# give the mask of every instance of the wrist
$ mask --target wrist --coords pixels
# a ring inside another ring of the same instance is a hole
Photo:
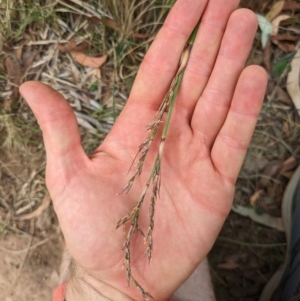
[[[106,283],[94,278],[86,273],[81,268],[77,266],[76,268],[76,272],[71,278],[68,282],[66,288],[65,300],[68,301],[119,301],[119,300],[126,301],[135,301],[127,295],[117,289]]]

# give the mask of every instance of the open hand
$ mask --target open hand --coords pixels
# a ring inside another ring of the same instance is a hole
[[[76,119],[70,107],[63,97],[49,87],[37,82],[27,82],[19,89],[34,113],[42,130],[47,153],[47,184],[69,250],[75,261],[93,280],[91,285],[104,295],[111,290],[119,291],[129,298],[140,301],[141,297],[134,287],[127,288],[125,272],[122,268],[124,235],[121,229],[115,231],[117,221],[130,212],[138,199],[152,167],[156,149],[152,148],[145,163],[143,173],[128,194],[117,195],[127,183],[129,177],[127,173],[139,146],[146,136],[146,125],[150,123],[163,99],[176,72],[182,51],[191,32],[201,17],[200,28],[185,73],[173,113],[162,163],[162,185],[155,212],[154,245],[151,264],[141,258],[146,250],[142,237],[137,235],[132,247],[132,274],[157,300],[167,300],[180,285],[193,271],[210,250],[231,208],[235,183],[256,123],[262,102],[267,80],[266,72],[256,65],[244,68],[257,26],[256,16],[251,11],[243,9],[236,10],[239,0],[178,0],[173,8],[142,63],[126,106],[106,139],[96,150],[91,157],[87,156],[82,148]],[[149,216],[147,206],[142,214],[141,226],[147,228]]]

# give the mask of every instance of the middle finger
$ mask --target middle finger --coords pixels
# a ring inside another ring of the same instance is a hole
[[[211,0],[208,3],[200,23],[197,36],[183,78],[175,105],[174,113],[178,112],[183,120],[190,120],[196,104],[205,87],[212,72],[225,30],[229,18],[233,11],[237,8],[239,1],[235,0],[223,1],[225,0]]]

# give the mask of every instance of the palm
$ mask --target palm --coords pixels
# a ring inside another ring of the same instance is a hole
[[[162,184],[160,196],[155,209],[155,219],[153,259],[149,267],[146,259],[141,260],[145,249],[141,235],[136,235],[133,245],[132,272],[139,282],[159,300],[167,299],[191,273],[211,248],[231,206],[235,180],[242,163],[259,111],[266,83],[265,73],[259,67],[249,67],[243,71],[243,66],[248,54],[255,31],[255,16],[245,9],[232,14],[227,25],[228,18],[237,4],[235,0],[225,2],[211,1],[205,11],[190,61],[187,67],[173,114],[162,163]],[[149,153],[141,176],[128,194],[117,195],[122,189],[128,179],[127,172],[140,144],[145,137],[145,127],[152,120],[174,74],[183,47],[187,37],[197,22],[207,1],[192,1],[190,6],[185,6],[185,0],[178,0],[164,27],[153,44],[140,69],[128,103],[108,137],[90,158],[85,155],[80,144],[77,126],[71,110],[58,94],[39,83],[28,83],[21,90],[37,117],[43,131],[48,156],[47,183],[70,252],[76,261],[88,272],[98,279],[105,281],[134,298],[139,298],[136,290],[126,288],[125,273],[122,269],[123,253],[121,249],[124,239],[122,230],[114,231],[118,220],[130,212],[139,197],[145,182],[150,173],[157,148],[153,147]],[[210,17],[215,5],[223,5],[222,17]],[[141,215],[141,226],[146,230],[148,223],[147,205]],[[56,105],[38,104],[39,95],[46,95]],[[227,28],[224,35],[204,22],[208,18],[220,28]],[[202,40],[213,33],[209,56]],[[190,15],[190,19],[184,26],[178,23],[178,16]],[[175,40],[172,54],[161,50]],[[200,72],[194,64],[205,60]],[[213,70],[206,66],[214,66]]]
[[[134,247],[134,276],[147,279],[141,281],[149,291],[156,297],[163,293],[164,298],[173,291],[180,282],[191,273],[197,263],[204,257],[211,247],[218,232],[228,212],[233,191],[233,185],[225,180],[214,170],[209,156],[204,156],[195,163],[196,159],[199,155],[199,146],[195,144],[190,131],[185,131],[185,141],[181,141],[179,146],[175,141],[170,146],[171,150],[166,149],[163,168],[161,195],[156,208],[154,241],[155,245],[153,259],[149,268],[141,258],[145,250],[142,238],[137,236],[137,241]],[[122,231],[114,232],[117,221],[131,210],[135,204],[142,190],[140,183],[136,184],[129,194],[116,195],[126,182],[126,173],[136,151],[136,147],[123,149],[121,136],[114,139],[121,142],[117,148],[120,155],[114,158],[116,146],[111,150],[104,145],[89,163],[92,167],[77,173],[73,178],[67,188],[56,200],[56,213],[63,218],[59,221],[65,231],[67,243],[71,253],[80,264],[88,270],[105,270],[108,275],[102,274],[103,279],[112,278],[117,279],[114,285],[125,286],[125,272],[121,269],[124,253],[120,250],[125,238]],[[160,291],[159,282],[174,274],[180,269],[181,280],[177,278],[170,291]],[[182,158],[175,150],[179,148],[190,152],[189,158]],[[145,208],[142,224],[146,230],[148,222],[147,208]],[[144,172],[147,176],[150,171],[150,163],[145,166]],[[214,195],[206,193],[214,190],[218,192]],[[141,182],[146,179],[141,176]],[[164,268],[162,262],[169,268]],[[174,271],[170,270],[169,266],[173,267]],[[210,154],[204,149],[203,153]],[[209,214],[209,221],[205,217]]]

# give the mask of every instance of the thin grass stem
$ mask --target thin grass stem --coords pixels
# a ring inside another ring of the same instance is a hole
[[[134,232],[139,232],[144,238],[147,245],[144,255],[148,257],[148,263],[152,260],[153,242],[154,218],[156,200],[160,197],[161,179],[161,170],[164,150],[168,132],[174,107],[182,81],[185,69],[187,65],[197,33],[199,24],[193,31],[182,54],[177,73],[171,83],[170,87],[157,112],[152,122],[147,127],[148,134],[146,138],[139,147],[136,157],[134,159],[130,168],[131,169],[137,159],[136,170],[129,180],[127,184],[123,189],[121,193],[126,191],[128,193],[132,187],[137,177],[141,175],[146,157],[158,132],[159,127],[163,122],[163,117],[167,110],[166,120],[163,127],[159,145],[155,161],[149,177],[141,195],[137,203],[129,214],[120,219],[115,228],[118,228],[130,222],[129,230],[127,231],[125,241],[122,248],[124,252],[124,266],[126,273],[128,287],[132,281],[145,300],[152,297],[137,281],[133,276],[131,270],[131,258],[130,243]],[[149,223],[146,236],[139,225],[140,213],[150,186],[152,189],[149,204]]]

